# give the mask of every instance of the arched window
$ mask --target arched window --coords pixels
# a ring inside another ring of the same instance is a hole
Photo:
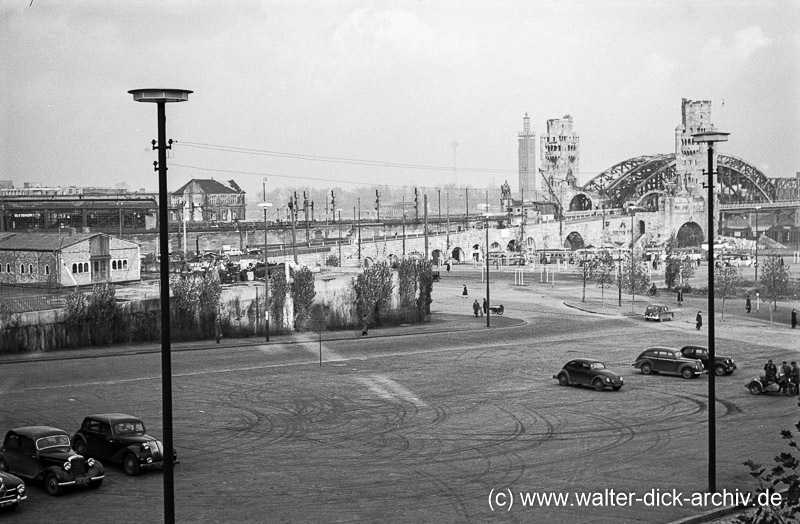
[[[44,265],[45,275],[50,275],[50,270],[49,265]]]
[[[77,264],[73,263],[72,266],[72,273],[74,274],[78,273],[78,268]]]
[[[123,269],[127,269],[128,267],[127,260],[124,260],[122,261]]]
[[[33,274],[34,270],[33,272],[33,265],[31,264],[29,264],[28,269],[29,274]]]
[[[118,261],[114,260],[112,262],[112,270],[116,270],[117,268],[117,262]]]
[[[89,272],[89,264],[90,263],[87,262],[83,263],[83,272]]]
[[[20,264],[20,274],[24,274],[25,272],[25,268],[24,264]]]
[[[11,266],[8,262],[6,265],[6,273],[11,273]]]

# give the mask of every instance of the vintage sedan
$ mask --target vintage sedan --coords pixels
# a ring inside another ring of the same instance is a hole
[[[0,471],[0,508],[5,508],[14,509],[18,506],[20,502],[27,499],[26,488],[23,480],[11,474],[4,471]]]
[[[45,426],[30,426],[13,429],[7,432],[0,453],[0,470],[6,471],[25,479],[43,483],[47,492],[54,496],[60,495],[65,487],[78,486],[99,487],[105,478],[103,464],[92,458],[87,458],[74,452],[71,448],[70,438],[67,432],[57,428]]]
[[[669,307],[663,304],[649,304],[645,311],[644,316],[645,320],[652,320],[661,322],[665,321],[674,320],[674,312],[669,309]]]
[[[641,370],[642,374],[648,375],[652,373],[660,373],[681,375],[684,378],[689,379],[694,378],[706,372],[701,361],[696,359],[690,359],[683,356],[680,350],[666,347],[652,347],[647,349],[640,354],[632,365],[634,367]]]
[[[707,346],[690,345],[682,346],[680,350],[684,357],[696,359],[700,360],[707,371],[711,372],[712,368],[716,376],[731,375],[737,367],[736,363],[732,357],[721,355],[715,353],[714,364],[710,366],[709,357],[709,352]]]
[[[73,449],[79,454],[109,461],[117,464],[121,464],[125,473],[132,476],[138,475],[140,468],[163,467],[164,459],[164,448],[161,441],[147,433],[143,422],[137,417],[120,413],[88,415],[73,438]],[[177,463],[177,453],[173,449],[173,463]]]
[[[573,384],[591,386],[596,390],[601,391],[608,387],[616,391],[620,389],[624,383],[618,374],[606,369],[604,363],[598,360],[585,358],[580,358],[572,360],[565,364],[562,368],[553,378],[558,380],[559,384],[563,386],[567,386]]]

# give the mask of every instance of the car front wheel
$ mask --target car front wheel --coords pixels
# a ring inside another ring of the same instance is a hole
[[[652,366],[648,363],[643,363],[640,368],[642,373],[646,375],[648,375],[652,373]]]
[[[52,496],[59,496],[62,492],[62,488],[59,484],[59,482],[55,474],[49,473],[45,479],[45,488],[48,494]]]
[[[8,465],[4,459],[0,458],[0,471],[7,472],[9,472],[9,468]]]
[[[593,386],[596,391],[600,391],[604,390],[604,385],[602,380],[598,378],[593,381]]]
[[[125,473],[130,476],[135,476],[139,473],[140,469],[140,465],[138,460],[132,453],[128,453],[125,457],[123,461],[123,468]]]
[[[725,366],[718,365],[717,367],[716,365],[714,371],[716,376],[722,376],[726,375],[726,371],[724,367]]]
[[[569,385],[569,381],[566,375],[567,374],[561,373],[563,374],[558,375],[558,381],[561,386],[567,386]]]
[[[681,374],[683,378],[688,379],[694,378],[695,374],[693,370],[689,367],[685,367],[681,372]]]

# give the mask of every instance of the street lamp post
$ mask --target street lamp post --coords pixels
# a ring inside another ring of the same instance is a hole
[[[709,362],[715,362],[714,300],[714,235],[715,231],[714,222],[714,202],[716,179],[716,174],[713,169],[714,153],[714,143],[726,141],[729,134],[716,131],[708,131],[691,135],[695,142],[707,144],[708,153],[707,206],[708,256],[709,265],[708,270],[708,354]],[[711,494],[716,492],[716,427],[715,392],[715,374],[712,370],[708,375],[708,490]]]
[[[258,205],[264,209],[264,240],[265,244],[264,248],[265,282],[265,322],[266,330],[265,341],[269,343],[270,339],[269,331],[270,329],[270,304],[269,283],[268,260],[268,248],[267,225],[267,208],[272,207],[272,203],[263,202]]]
[[[341,250],[342,237],[341,216],[341,209],[338,209],[339,234],[338,243],[338,249],[339,267],[343,267],[343,264]]]
[[[485,259],[486,269],[486,302],[487,306],[486,309],[487,327],[490,327],[490,318],[491,310],[489,279],[489,218],[487,212],[486,216],[485,227],[484,226],[485,231],[486,253]]]
[[[172,145],[166,141],[166,124],[165,107],[166,103],[188,101],[188,95],[193,91],[176,89],[162,89],[138,89],[129,91],[135,101],[157,103],[157,115],[158,141],[152,147],[158,150],[157,168],[159,173],[159,204],[160,283],[162,366],[162,401],[164,460],[163,464],[164,476],[164,521],[169,524],[175,523],[173,448],[173,431],[171,350],[170,313],[168,214],[168,204],[166,150]]]

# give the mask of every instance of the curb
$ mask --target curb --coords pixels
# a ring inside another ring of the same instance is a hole
[[[589,309],[588,307],[584,307],[568,302],[564,301],[563,304],[567,307],[581,311],[601,315],[610,316],[633,317],[639,316],[635,313],[619,312],[608,312],[598,311],[594,309]]]
[[[699,524],[709,522],[726,516],[745,511],[748,508],[741,506],[729,506],[727,507],[714,509],[706,512],[700,515],[689,517],[687,517],[667,523],[668,524]]]

